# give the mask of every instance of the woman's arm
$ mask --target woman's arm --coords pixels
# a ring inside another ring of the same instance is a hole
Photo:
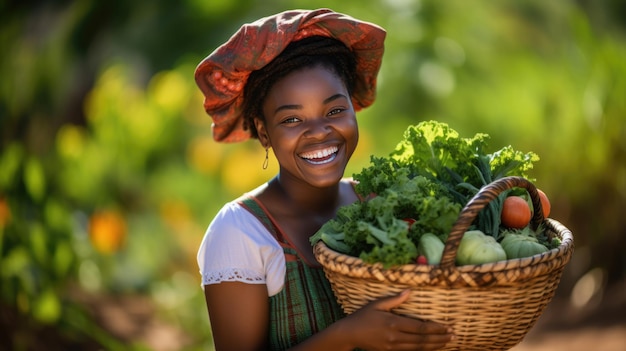
[[[452,332],[448,327],[432,322],[425,322],[397,315],[390,311],[404,302],[410,296],[406,292],[395,296],[381,299],[373,302],[361,309],[342,319],[289,350],[294,351],[319,350],[347,351],[360,348],[371,350],[438,350],[453,338]],[[267,292],[265,284],[249,284],[238,282],[224,282],[205,286],[205,296],[210,318],[215,347],[216,351],[255,351],[268,349],[269,313],[269,305]]]
[[[269,327],[269,303],[266,284],[250,284],[238,282],[223,282],[218,284],[204,285],[205,298],[208,309],[215,348],[218,351],[248,351],[267,350]]]
[[[442,347],[454,337],[448,328],[437,323],[425,322],[397,315],[390,311],[408,299],[408,293],[403,293],[396,296],[381,299],[373,302],[352,314],[342,319],[289,350],[294,351],[319,350],[347,351],[359,348],[371,350],[436,350]],[[210,318],[215,348],[218,351],[255,351],[268,349],[269,315],[269,305],[267,292],[265,284],[249,284],[238,282],[224,282],[205,286],[205,296]]]

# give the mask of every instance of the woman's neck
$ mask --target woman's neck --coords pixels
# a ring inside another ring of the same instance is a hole
[[[334,213],[340,200],[340,182],[331,186],[322,188],[312,186],[303,182],[297,181],[292,182],[279,175],[271,180],[269,185],[287,206],[292,206],[295,211],[306,213],[315,213],[322,214],[326,212]]]

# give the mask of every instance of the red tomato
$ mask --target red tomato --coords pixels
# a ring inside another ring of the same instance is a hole
[[[540,197],[542,210],[544,217],[544,218],[548,218],[550,214],[551,209],[551,205],[549,200],[547,196],[542,190],[538,189],[537,190],[538,192]]]
[[[510,228],[515,228],[520,229],[525,227],[529,224],[531,217],[531,211],[527,201],[519,196],[509,196],[504,201],[501,214],[501,221],[503,226]]]
[[[406,218],[402,219],[409,225],[409,229],[416,221],[416,220],[412,218]]]

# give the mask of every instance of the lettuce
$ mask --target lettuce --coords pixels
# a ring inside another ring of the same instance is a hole
[[[422,176],[409,177],[405,170],[400,169],[394,182],[375,196],[340,208],[335,218],[325,223],[311,239],[312,245],[322,239],[331,249],[360,258],[369,263],[381,262],[385,267],[413,262],[417,256],[417,244],[422,233],[430,232],[445,240],[462,207],[451,199],[445,188]],[[409,226],[409,217],[412,221]]]
[[[424,233],[433,233],[445,242],[449,233],[461,210],[480,188],[499,178],[514,175],[529,178],[527,173],[539,158],[532,152],[524,153],[507,146],[492,153],[487,152],[489,135],[479,133],[470,138],[463,138],[445,123],[433,121],[427,121],[407,127],[402,139],[387,157],[371,156],[370,165],[352,176],[357,182],[356,190],[365,200],[340,208],[335,218],[323,225],[311,239],[312,245],[321,239],[331,248],[343,253],[359,257],[369,263],[380,262],[385,266],[413,263],[417,255],[417,244]],[[500,211],[505,192],[479,213],[472,228],[496,236],[500,223]]]
[[[528,173],[539,158],[534,152],[524,153],[507,146],[490,154],[486,151],[490,137],[486,134],[479,133],[470,138],[463,138],[445,123],[434,121],[427,121],[407,127],[402,139],[388,157],[371,156],[371,165],[353,176],[358,182],[357,191],[361,194],[377,193],[394,183],[399,169],[407,170],[410,177],[420,175],[440,183],[453,193],[456,201],[464,205],[481,187],[495,180],[506,176],[517,175],[530,179]]]

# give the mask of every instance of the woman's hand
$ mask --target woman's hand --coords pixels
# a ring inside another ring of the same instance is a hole
[[[384,298],[374,301],[357,311],[346,317],[340,322],[345,333],[353,338],[355,347],[365,349],[369,351],[384,350],[436,350],[441,348],[455,337],[451,328],[434,322],[424,321],[398,315],[390,311],[397,307],[407,300],[409,296],[408,290],[395,296]]]

